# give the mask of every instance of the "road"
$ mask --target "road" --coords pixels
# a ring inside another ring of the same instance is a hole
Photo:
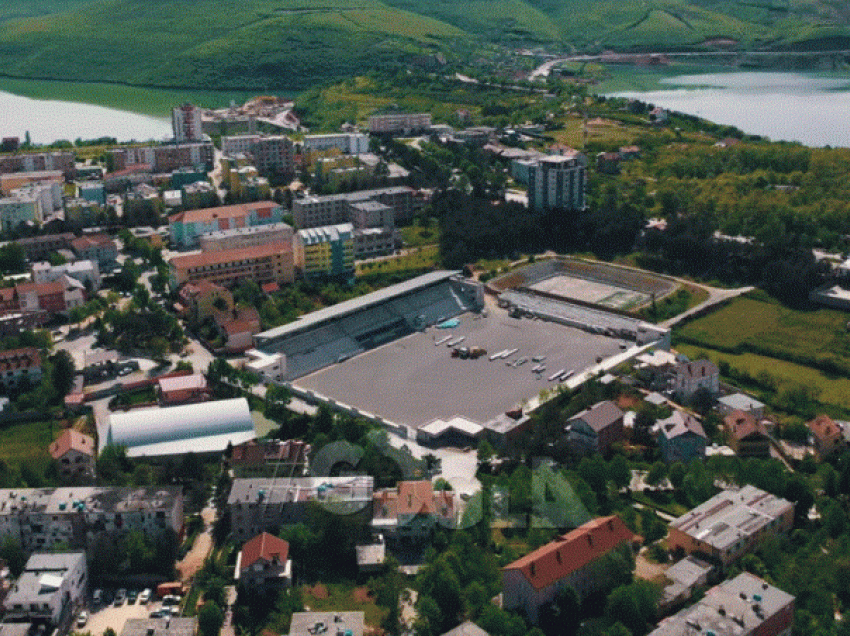
[[[205,507],[201,513],[204,523],[204,530],[198,535],[193,544],[191,549],[182,560],[175,565],[180,575],[180,579],[183,583],[188,585],[202,566],[213,547],[212,531],[216,516],[215,508],[211,507]]]
[[[678,279],[680,282],[697,287],[701,288],[709,293],[709,298],[705,301],[694,307],[672,318],[662,322],[660,326],[669,328],[709,307],[722,303],[754,290],[755,287],[750,286],[733,289],[721,289]]]

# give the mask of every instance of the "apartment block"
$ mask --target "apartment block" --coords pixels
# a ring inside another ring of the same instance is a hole
[[[338,134],[310,135],[305,136],[302,146],[305,152],[323,152],[331,150],[337,150],[344,154],[356,155],[369,152],[369,139],[368,135],[361,133],[340,133]]]
[[[745,572],[732,579],[724,582],[708,590],[703,598],[693,605],[663,620],[648,636],[691,636],[696,634],[720,636],[790,636],[793,625],[795,602],[794,597],[749,572]]]
[[[70,247],[70,242],[76,237],[71,233],[60,233],[19,239],[15,242],[23,248],[27,259],[31,261],[43,260],[52,253],[62,249],[66,249]]]
[[[270,243],[291,243],[294,231],[290,225],[280,222],[261,226],[237,228],[201,235],[198,239],[201,249],[206,252],[254,247]]]
[[[207,208],[214,205],[219,202],[218,194],[213,185],[205,181],[199,181],[182,186],[181,191],[181,202],[184,207],[192,209],[201,208]]]
[[[80,259],[94,261],[102,271],[109,271],[114,267],[117,261],[118,251],[116,243],[109,235],[103,234],[88,234],[80,237],[71,241],[71,247]]]
[[[260,134],[246,134],[244,135],[227,136],[221,138],[221,150],[223,155],[230,156],[238,154],[250,154],[252,146],[260,139]]]
[[[37,553],[30,556],[22,573],[3,601],[3,608],[9,622],[20,621],[45,622],[55,625],[70,617],[85,601],[88,579],[86,555],[82,551],[69,553]]]
[[[183,500],[181,487],[79,487],[28,489],[0,489],[0,537],[16,539],[26,552],[49,550],[58,545],[67,545],[75,549],[84,548],[101,533],[129,532],[136,530],[149,534],[157,534],[168,529],[179,534],[183,521]]]
[[[183,248],[197,247],[200,235],[237,228],[253,227],[282,222],[284,210],[281,206],[271,201],[261,201],[259,202],[183,211],[169,216],[169,228],[172,245]]]
[[[370,518],[374,482],[372,476],[348,476],[340,477],[256,478],[234,479],[227,502],[231,523],[231,532],[236,542],[243,542],[263,532],[274,532],[281,527],[306,521],[308,508],[312,505],[322,506],[328,513],[344,516],[362,515],[366,521]]]
[[[393,134],[408,135],[417,132],[422,132],[430,128],[432,124],[432,118],[430,114],[426,113],[409,114],[399,113],[388,114],[369,116],[368,125],[369,132],[373,134]]]
[[[17,154],[0,157],[0,174],[26,172],[53,171],[59,171],[67,178],[73,178],[75,169],[75,156],[73,152],[67,151],[56,152]]]
[[[91,290],[96,290],[100,289],[101,278],[97,263],[89,260],[82,260],[57,266],[51,266],[49,262],[42,261],[32,264],[31,271],[34,282],[39,283],[53,282],[66,275],[84,284]]]
[[[196,106],[187,103],[172,109],[172,127],[175,141],[179,143],[198,141],[203,140],[202,118],[201,120],[202,109]]]
[[[289,137],[282,135],[271,136],[253,135],[240,135],[222,138],[222,153],[227,156],[244,155],[250,155],[259,173],[264,176],[281,175],[293,175],[295,171],[295,146]]]
[[[572,153],[542,157],[527,166],[529,209],[536,211],[551,209],[582,210],[586,208],[587,157],[576,151]]]
[[[295,265],[304,277],[323,276],[334,276],[350,274],[354,273],[354,229],[352,224],[346,223],[322,227],[300,230],[294,235],[293,246]]]
[[[57,170],[46,170],[44,171],[20,172],[5,174],[0,173],[0,192],[7,194],[23,186],[33,183],[56,182],[61,186],[65,180],[63,173]]]
[[[251,280],[260,285],[271,282],[286,284],[294,282],[294,261],[292,247],[289,243],[270,243],[259,246],[209,252],[175,257],[170,261],[171,285],[178,286],[189,281],[207,280],[213,283],[228,287],[234,286],[243,280]]]
[[[0,198],[0,225],[2,225],[2,230],[7,232],[15,229],[24,224],[34,224],[43,222],[42,210],[39,200],[35,197],[23,195],[12,195],[12,196]]]
[[[793,527],[794,505],[788,501],[749,485],[739,489],[731,489],[723,491],[669,524],[668,543],[671,551],[680,550],[687,554],[703,555],[722,565],[727,566],[756,548],[765,537],[787,532]]]
[[[413,189],[404,186],[360,191],[336,195],[312,196],[294,200],[292,212],[295,223],[300,228],[310,228],[349,222],[353,222],[351,206],[372,201],[382,204],[393,210],[393,224],[403,224],[411,221],[418,208]]]

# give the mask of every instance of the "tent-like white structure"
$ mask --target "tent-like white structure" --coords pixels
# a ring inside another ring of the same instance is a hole
[[[223,452],[228,444],[237,445],[255,438],[256,436],[248,402],[244,397],[165,408],[140,409],[128,412],[111,414],[107,432],[101,439],[100,450],[109,445],[126,446],[128,457],[161,457],[185,454],[190,452],[198,454]]]

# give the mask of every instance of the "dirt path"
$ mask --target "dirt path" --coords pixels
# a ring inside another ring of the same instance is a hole
[[[204,562],[211,551],[213,546],[212,533],[212,528],[216,515],[214,509],[207,507],[202,510],[201,514],[204,521],[204,530],[197,537],[191,549],[182,560],[175,564],[182,582],[187,583],[191,581],[197,572],[202,567]]]
[[[647,548],[645,546],[636,557],[636,562],[635,577],[645,580],[660,580],[667,568],[667,566],[649,561],[646,557]]]

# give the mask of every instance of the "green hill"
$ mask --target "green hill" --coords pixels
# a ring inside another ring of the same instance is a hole
[[[544,45],[582,50],[699,47],[708,40],[723,38],[737,41],[740,47],[803,47],[812,42],[850,43],[850,7],[842,0],[470,0],[283,0],[5,0],[0,7],[0,67],[3,75],[34,78],[109,81],[168,87],[267,89],[301,88],[318,80],[360,73],[369,68],[395,64],[417,54],[470,50],[470,45],[491,43],[513,46]]]

